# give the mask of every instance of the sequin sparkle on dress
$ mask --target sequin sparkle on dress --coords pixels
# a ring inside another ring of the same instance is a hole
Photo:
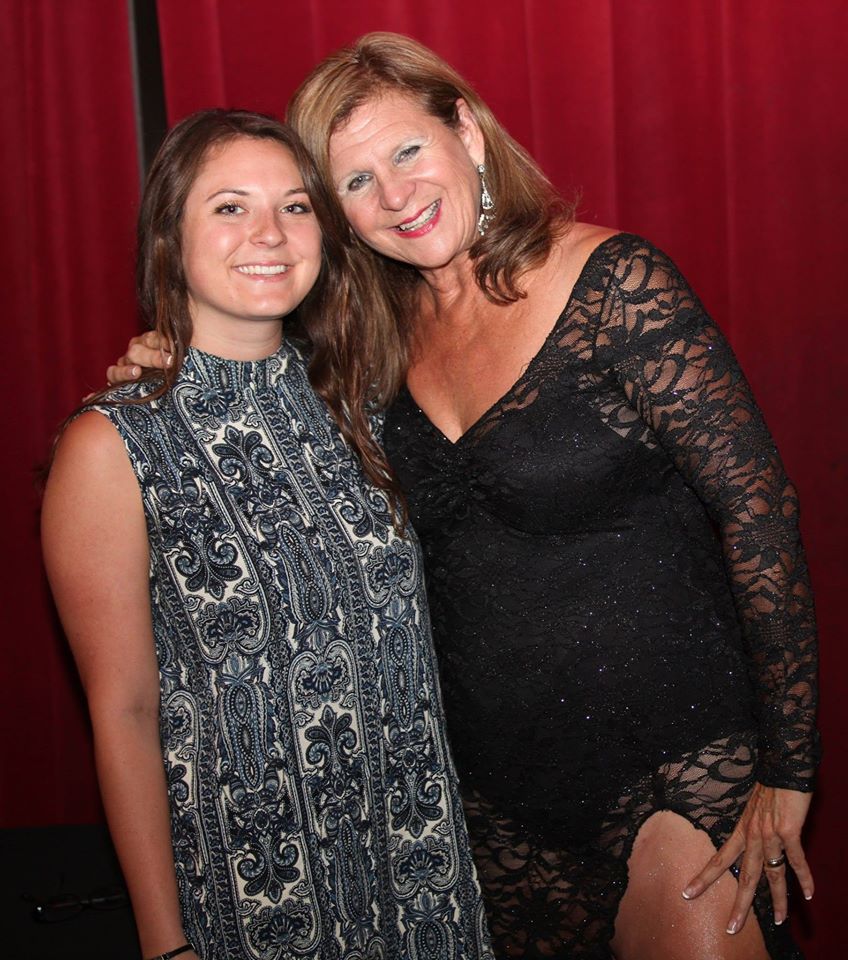
[[[737,820],[755,780],[774,786],[810,790],[815,763],[815,638],[812,600],[797,526],[797,498],[731,350],[669,258],[640,238],[619,233],[594,250],[552,332],[523,375],[455,444],[438,432],[404,389],[386,417],[385,445],[409,498],[412,519],[422,540],[447,718],[497,955],[608,957],[616,910],[626,885],[626,862],[640,824],[657,809],[677,811],[721,844]],[[767,893],[756,907],[772,957],[798,957],[785,928],[774,928]]]

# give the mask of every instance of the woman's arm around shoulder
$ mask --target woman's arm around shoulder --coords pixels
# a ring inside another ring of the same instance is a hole
[[[159,676],[152,632],[148,575],[149,545],[139,487],[120,436],[111,423],[99,413],[90,410],[69,424],[59,443],[46,487],[42,515],[42,538],[45,564],[55,601],[85,689],[92,721],[98,777],[108,822],[133,903],[143,956],[155,956],[184,944],[170,836],[167,792],[159,736]]]
[[[148,331],[132,338],[128,343],[126,353],[107,369],[106,376],[108,384],[115,385],[136,380],[141,374],[143,368],[164,369],[172,364],[172,344],[155,331]]]

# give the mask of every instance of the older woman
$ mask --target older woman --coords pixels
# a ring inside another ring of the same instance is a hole
[[[429,592],[447,714],[496,950],[502,956],[646,957],[797,958],[786,928],[786,861],[809,898],[814,884],[799,841],[815,770],[815,638],[811,596],[797,526],[797,497],[730,349],[668,256],[638,237],[575,222],[531,159],[512,141],[468,84],[429,50],[405,37],[375,33],[323,61],[298,90],[288,112],[350,221],[355,269],[370,280],[373,317],[387,332],[370,373],[382,396],[396,396],[385,419],[384,442],[425,548]],[[149,353],[136,346],[132,359],[147,362]],[[753,901],[757,922],[745,922]]]

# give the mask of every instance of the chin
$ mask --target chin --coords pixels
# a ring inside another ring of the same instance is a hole
[[[434,251],[428,254],[422,254],[414,259],[408,257],[402,261],[419,270],[437,270],[448,266],[467,251],[463,249],[459,251],[446,254],[441,251]]]

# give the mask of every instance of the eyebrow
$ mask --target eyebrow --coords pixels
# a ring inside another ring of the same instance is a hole
[[[250,191],[233,188],[223,188],[212,193],[206,198],[206,202],[210,201],[216,197],[225,194],[241,196],[245,197],[250,196]],[[290,189],[285,192],[285,196],[289,196],[299,194],[308,194],[304,186],[298,186]]]

